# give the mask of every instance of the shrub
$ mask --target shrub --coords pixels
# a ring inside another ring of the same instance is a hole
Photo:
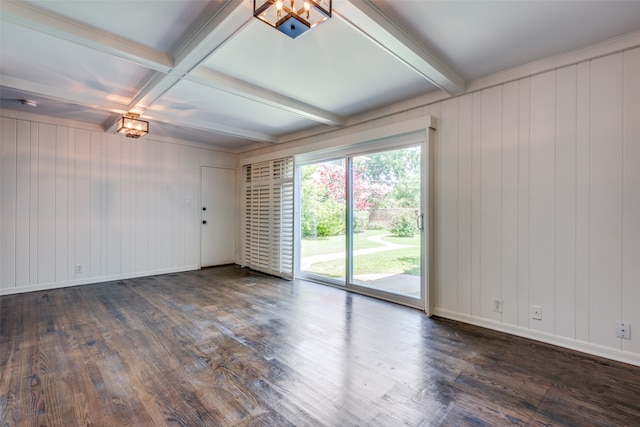
[[[391,225],[390,230],[395,236],[402,237],[413,237],[418,231],[416,220],[416,216],[411,214],[406,213],[397,216],[393,219]]]
[[[367,210],[362,210],[354,209],[353,214],[353,231],[356,233],[365,232],[363,231],[367,230],[369,220],[370,212]]]

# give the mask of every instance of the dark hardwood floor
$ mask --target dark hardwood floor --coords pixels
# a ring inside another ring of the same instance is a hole
[[[227,267],[1,297],[0,306],[0,425],[5,426],[317,426],[432,426],[501,425],[640,426],[640,368],[622,364],[451,321],[426,317],[419,311],[303,281],[288,282],[231,266]]]

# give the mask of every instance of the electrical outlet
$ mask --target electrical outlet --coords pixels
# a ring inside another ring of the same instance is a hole
[[[75,273],[78,274],[84,273],[83,272],[83,266],[81,265],[75,265]]]
[[[623,321],[619,321],[617,322],[616,323],[616,334],[617,338],[630,339],[630,324],[627,322]]]
[[[503,311],[503,300],[495,298],[494,297],[493,304],[493,311],[498,313],[502,313]]]
[[[542,320],[542,311],[541,306],[537,306],[533,305],[531,307],[531,318],[535,320]]]

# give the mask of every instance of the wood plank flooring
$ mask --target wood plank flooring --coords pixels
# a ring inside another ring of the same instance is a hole
[[[426,317],[419,311],[303,281],[287,282],[233,266],[1,297],[0,307],[0,426],[483,426],[523,425],[546,426],[640,426],[640,368],[626,365],[447,320]]]

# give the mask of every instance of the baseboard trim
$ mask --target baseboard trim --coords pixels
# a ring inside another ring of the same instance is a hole
[[[59,282],[53,282],[31,285],[9,288],[4,288],[0,289],[0,295],[7,295],[46,290],[56,289],[106,282],[158,275],[163,274],[175,273],[196,270],[200,268],[198,265],[190,265],[177,268],[172,268],[146,271],[115,275],[95,277]]]
[[[510,334],[577,351],[591,355],[602,357],[616,361],[636,366],[640,366],[640,354],[633,353],[600,345],[559,336],[514,325],[494,321],[451,311],[440,308],[435,308],[433,313],[437,316],[470,324]]]

